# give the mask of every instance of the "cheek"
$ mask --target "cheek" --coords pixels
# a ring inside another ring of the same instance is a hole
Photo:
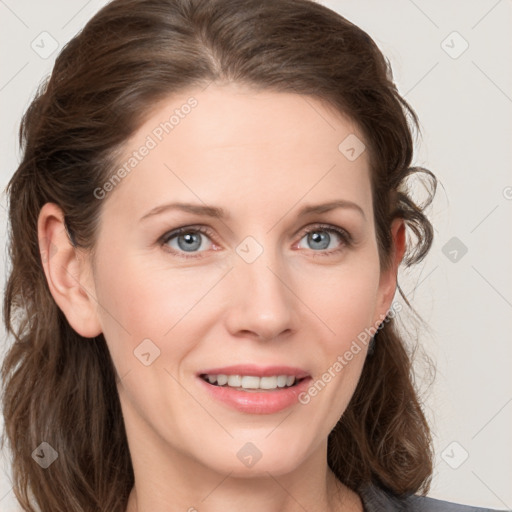
[[[185,332],[197,326],[198,318],[206,319],[205,311],[202,307],[201,300],[222,276],[222,269],[215,273],[210,270],[202,272],[196,267],[177,269],[164,266],[161,261],[148,265],[148,261],[153,260],[150,256],[125,258],[112,255],[97,273],[97,296],[104,335],[108,342],[114,361],[126,361],[125,366],[131,364],[134,350],[145,340],[150,339],[165,357],[164,351],[174,339],[180,342],[173,344],[173,359],[191,349],[187,344]]]
[[[379,272],[378,259],[372,254],[359,254],[353,264],[341,266],[336,272],[317,273],[303,282],[307,289],[315,291],[308,294],[306,303],[323,322],[315,322],[321,326],[323,335],[318,337],[319,343],[311,354],[310,359],[319,372],[314,377],[314,385],[310,396],[304,399],[317,400],[316,396],[321,396],[314,407],[321,407],[323,417],[328,418],[323,428],[328,432],[336,423],[347,406],[356,387],[364,364],[369,337],[365,333],[365,329],[371,328],[378,296]]]
[[[315,311],[322,321],[324,335],[318,337],[319,342],[311,352],[310,359],[317,370],[310,387],[300,399],[306,407],[311,407],[311,415],[319,419],[313,424],[325,437],[333,429],[348,406],[358,383],[364,363],[368,346],[358,338],[371,324],[377,299],[378,281],[378,266],[360,264],[338,271],[335,278],[325,279],[316,279],[315,282],[323,287],[315,287],[315,294],[310,297],[310,306],[314,305]]]
[[[360,257],[358,263],[353,265],[342,265],[335,271],[325,269],[321,272],[312,272],[310,277],[302,280],[303,289],[302,294],[305,302],[316,316],[321,319],[326,335],[323,339],[328,340],[330,352],[342,350],[362,331],[371,326],[378,298],[379,274],[379,263],[371,256],[367,258]]]

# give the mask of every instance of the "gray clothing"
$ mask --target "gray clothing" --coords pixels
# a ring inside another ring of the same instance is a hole
[[[437,512],[496,512],[496,509],[483,508],[463,505],[427,497],[412,495],[405,497],[400,497],[395,495],[389,491],[374,485],[369,485],[357,491],[362,499],[365,512]],[[504,510],[499,512],[505,512]]]

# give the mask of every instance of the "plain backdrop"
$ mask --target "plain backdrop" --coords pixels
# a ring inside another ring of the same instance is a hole
[[[398,89],[419,115],[422,131],[413,163],[433,170],[440,182],[435,201],[428,212],[435,229],[435,241],[427,258],[415,268],[399,273],[399,283],[406,296],[430,328],[417,327],[420,344],[437,365],[435,380],[430,388],[422,378],[421,363],[418,367],[418,382],[424,393],[425,409],[433,429],[436,454],[431,496],[446,500],[501,509],[512,508],[512,338],[512,231],[511,227],[512,195],[512,65],[512,4],[510,0],[424,0],[333,0],[320,2],[337,11],[370,34],[391,63]],[[56,55],[106,1],[102,0],[0,0],[0,100],[2,117],[0,143],[2,193],[0,207],[2,244],[5,248],[7,217],[4,188],[19,162],[18,124],[40,81],[51,71]],[[11,512],[19,510],[11,490],[9,455],[3,452],[0,467],[0,511]],[[2,331],[0,358],[10,342]],[[2,253],[5,282],[8,262],[5,249]],[[415,183],[413,188],[421,198],[421,184]],[[405,325],[408,311],[405,305],[402,314]]]

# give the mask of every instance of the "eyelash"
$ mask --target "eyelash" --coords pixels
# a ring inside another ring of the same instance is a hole
[[[194,255],[186,255],[186,252],[177,251],[165,245],[172,239],[178,236],[185,234],[200,233],[212,239],[214,235],[213,231],[208,227],[191,225],[178,228],[170,232],[165,233],[158,241],[159,245],[166,251],[184,258],[189,259],[199,258],[201,253],[197,253]],[[311,227],[301,232],[299,242],[305,236],[314,232],[323,231],[337,234],[343,242],[343,245],[336,249],[317,251],[313,251],[313,257],[324,256],[331,256],[340,252],[346,248],[351,247],[352,243],[352,236],[346,230],[327,224],[316,224]]]

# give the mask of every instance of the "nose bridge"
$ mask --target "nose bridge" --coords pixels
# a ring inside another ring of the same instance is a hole
[[[293,295],[289,288],[287,274],[280,251],[272,246],[272,236],[266,236],[264,241],[260,241],[249,235],[236,248],[237,255],[233,277],[236,283],[236,292],[231,305],[236,314],[236,324],[238,330],[250,330],[262,336],[270,338],[275,337],[288,328],[292,328]]]

